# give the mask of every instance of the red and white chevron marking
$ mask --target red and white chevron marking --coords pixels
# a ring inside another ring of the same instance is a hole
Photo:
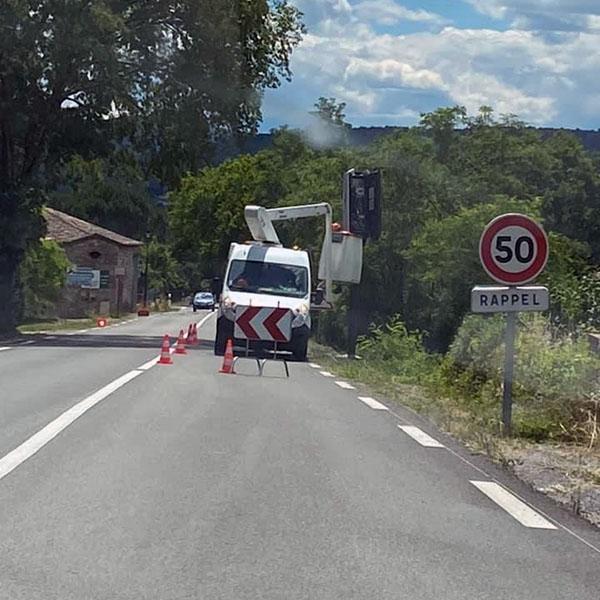
[[[234,331],[234,338],[241,339],[282,342],[287,342],[291,340],[292,328],[292,311],[288,309],[267,307],[246,307],[238,306],[236,309],[236,317]]]

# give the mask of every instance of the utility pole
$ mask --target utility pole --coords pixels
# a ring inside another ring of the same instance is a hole
[[[345,173],[343,183],[343,229],[362,238],[364,247],[368,240],[377,241],[381,235],[382,221],[382,176],[380,170],[360,172],[351,169]],[[361,299],[361,289],[359,284],[352,284],[350,288],[350,294],[347,324],[347,352],[348,358],[355,358],[357,338],[366,321]]]
[[[144,308],[147,308],[148,285],[149,263],[149,248],[148,244],[150,239],[150,233],[148,230],[145,235],[146,246],[145,247],[145,261],[144,284],[144,295],[143,302]]]

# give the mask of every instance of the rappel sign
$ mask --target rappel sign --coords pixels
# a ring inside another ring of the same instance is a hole
[[[544,269],[548,260],[549,248],[547,235],[541,226],[531,218],[522,214],[510,213],[499,216],[491,221],[485,228],[480,239],[479,252],[482,265],[488,275],[503,286],[476,286],[471,291],[471,308],[474,313],[507,313],[507,322],[505,344],[505,358],[502,415],[505,435],[510,435],[512,428],[512,391],[514,360],[514,344],[516,332],[516,312],[546,311],[549,307],[549,290],[543,286],[523,285],[533,281]]]

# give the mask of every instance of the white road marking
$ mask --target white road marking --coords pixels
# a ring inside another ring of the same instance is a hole
[[[320,373],[322,376],[331,378],[336,377],[333,374],[327,371],[320,371]]]
[[[0,351],[6,351],[11,349],[11,347],[0,347]]]
[[[500,485],[494,482],[488,481],[472,481],[470,482],[489,498],[497,504],[523,525],[529,528],[555,530],[558,528],[529,506]]]
[[[83,414],[114,392],[143,373],[139,370],[133,370],[116,379],[63,413],[12,451],[0,459],[0,480],[36,453]]]
[[[138,367],[137,370],[146,371],[155,366],[160,358],[160,356],[159,356]]]
[[[20,343],[21,346],[25,346],[30,345],[35,343],[35,341],[33,340],[28,340]]]
[[[371,397],[359,397],[358,399],[374,410],[382,410],[389,411],[388,407],[379,402],[373,398]]]
[[[309,363],[309,366],[314,369],[320,369],[323,368],[319,365],[315,363]]]
[[[203,326],[206,321],[216,314],[216,311],[211,311],[210,313],[197,322],[197,328],[199,328]]]
[[[438,448],[444,448],[443,444],[442,444],[430,436],[419,428],[414,426],[407,426],[397,425],[402,430],[408,435],[420,444],[425,447]]]
[[[355,390],[356,388],[350,384],[346,382],[342,381],[337,381],[335,382],[340,388],[348,390]]]

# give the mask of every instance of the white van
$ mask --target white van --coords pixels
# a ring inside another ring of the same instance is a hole
[[[245,244],[232,243],[230,247],[227,268],[220,297],[214,350],[216,355],[223,355],[228,338],[234,339],[234,346],[246,346],[246,340],[235,340],[234,335],[235,306],[275,307],[289,308],[293,313],[291,342],[278,344],[278,350],[291,352],[295,360],[306,361],[310,327],[311,273],[308,252],[255,242]],[[274,347],[272,342],[250,341],[250,348],[257,351],[265,351]]]

